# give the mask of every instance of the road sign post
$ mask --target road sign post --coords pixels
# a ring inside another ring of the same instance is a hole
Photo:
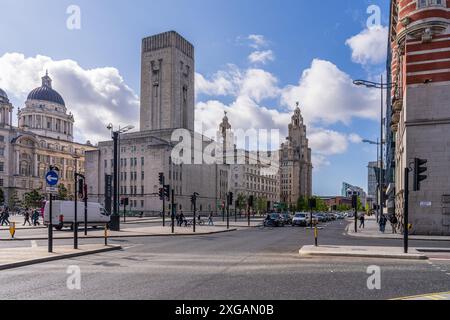
[[[51,253],[53,252],[53,220],[52,222],[53,216],[53,194],[51,193],[57,192],[57,185],[59,180],[59,176],[56,168],[52,166],[51,166],[49,171],[47,172],[46,177],[47,187],[47,191],[49,194],[49,213],[48,236],[48,252]]]

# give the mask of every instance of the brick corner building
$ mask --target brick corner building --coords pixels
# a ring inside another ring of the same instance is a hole
[[[387,118],[388,122],[387,149],[388,210],[396,213],[400,219],[403,215],[404,193],[404,170],[414,158],[428,159],[428,179],[422,183],[420,192],[410,192],[409,203],[410,220],[413,234],[440,235],[450,235],[450,26],[450,0],[391,0],[390,31],[389,32],[388,73],[393,84],[389,104]]]

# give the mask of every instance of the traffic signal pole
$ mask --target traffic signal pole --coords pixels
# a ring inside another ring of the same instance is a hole
[[[51,253],[53,252],[53,235],[52,212],[53,208],[52,207],[52,200],[53,196],[50,192],[49,197],[49,216],[48,235],[48,252]]]
[[[88,209],[87,211],[88,203],[87,185],[85,182],[84,187],[84,232],[85,236],[87,236],[88,230]]]
[[[406,254],[408,253],[408,249],[409,243],[408,245],[409,229],[409,177],[410,168],[405,168],[404,175],[405,175],[404,180],[404,198],[405,196],[404,203],[404,253]]]
[[[175,216],[174,195],[174,191],[172,188],[171,193],[171,211],[172,229],[172,234],[176,233],[175,232]]]

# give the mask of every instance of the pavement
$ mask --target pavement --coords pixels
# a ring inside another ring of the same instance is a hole
[[[168,226],[164,227],[160,226],[138,226],[132,227],[130,226],[125,228],[121,228],[121,231],[108,231],[108,238],[150,237],[165,236],[178,236],[201,235],[208,235],[218,233],[237,231],[236,227],[228,229],[226,227],[212,226],[197,226],[195,234],[192,227],[175,227],[175,233],[172,233],[172,229]],[[10,237],[9,229],[0,230],[0,241],[13,241],[36,240],[43,240],[48,238],[47,229],[34,229],[32,233],[30,230],[16,230],[14,239]],[[78,234],[80,239],[95,239],[104,238],[105,234],[104,230],[98,229],[89,229],[87,237],[84,234],[84,229],[80,228]],[[67,230],[63,230],[61,231],[54,231],[54,239],[57,240],[73,238],[73,231]]]
[[[372,258],[395,259],[422,260],[427,259],[427,256],[414,248],[410,248],[408,253],[404,253],[403,248],[397,247],[387,247],[365,246],[326,246],[303,246],[299,251],[300,256],[326,256],[330,257],[335,256],[359,258],[357,257]]]
[[[446,300],[446,301],[450,300],[450,292],[442,292],[444,293],[439,293],[420,295],[416,296],[406,297],[394,299],[393,300],[415,301],[439,301]]]
[[[27,248],[6,248],[0,249],[0,270],[3,270],[17,268],[34,264],[43,263],[58,260],[71,258],[107,252],[115,250],[120,250],[122,246],[112,245],[107,246],[101,245],[89,245],[80,245],[76,251],[72,246],[57,246],[53,248],[53,252],[49,253],[47,247],[40,247],[34,246]]]
[[[345,233],[349,236],[354,237],[367,238],[390,239],[396,239],[398,240],[403,239],[403,234],[397,233],[396,234],[392,233],[392,229],[390,223],[387,223],[385,233],[383,233],[379,230],[379,226],[376,221],[376,217],[372,216],[373,217],[366,217],[364,230],[359,228],[360,224],[358,220],[358,230],[355,234],[354,225],[354,220],[350,219],[346,221],[350,221],[346,228]],[[409,238],[411,240],[436,241],[450,241],[450,236],[437,236],[415,235],[410,235]]]

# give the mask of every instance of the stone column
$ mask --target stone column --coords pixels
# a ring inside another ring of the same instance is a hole
[[[38,158],[38,156],[36,152],[34,155],[34,176],[37,177],[39,176]]]
[[[17,175],[20,175],[20,155],[19,150],[17,150],[15,151],[16,159],[16,170],[15,170]]]

